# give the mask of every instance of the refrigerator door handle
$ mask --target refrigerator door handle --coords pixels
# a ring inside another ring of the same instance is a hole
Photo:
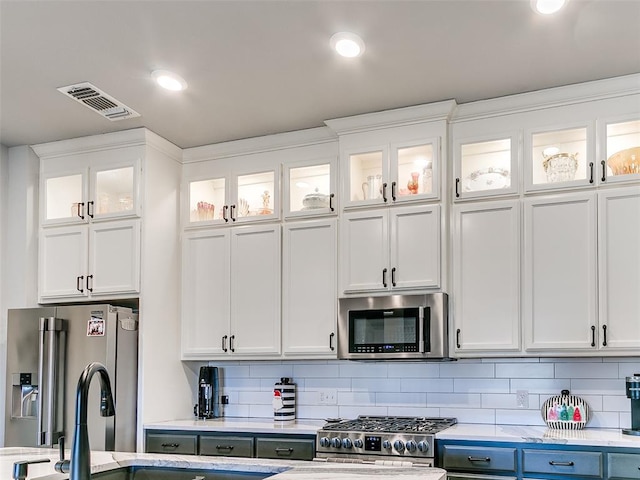
[[[38,368],[38,383],[37,406],[37,419],[38,429],[36,442],[36,446],[41,446],[46,445],[45,438],[43,408],[44,404],[43,397],[44,364],[45,329],[47,318],[40,318],[39,335],[39,345]]]
[[[58,397],[58,366],[60,330],[62,329],[62,320],[52,317],[40,319],[40,340],[38,402],[38,446],[51,446],[58,441],[61,432],[56,432],[58,409],[57,401]],[[46,390],[43,382],[45,373],[46,368]],[[43,410],[45,399],[46,394],[46,409]]]

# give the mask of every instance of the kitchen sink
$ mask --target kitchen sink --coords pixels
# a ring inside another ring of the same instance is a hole
[[[184,468],[144,467],[127,467],[114,470],[92,474],[90,479],[101,480],[260,480],[265,479],[276,474],[274,473],[233,471],[223,470],[200,469]]]

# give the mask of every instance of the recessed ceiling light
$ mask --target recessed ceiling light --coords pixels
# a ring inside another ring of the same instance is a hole
[[[546,15],[552,14],[557,12],[564,7],[568,0],[531,0],[531,6],[534,11],[541,14]]]
[[[156,70],[152,72],[152,76],[158,85],[166,89],[173,91],[181,91],[187,89],[187,83],[183,78],[176,74],[172,72],[165,70]]]
[[[331,37],[330,42],[331,47],[340,55],[346,57],[351,58],[360,56],[365,50],[365,45],[362,39],[356,34],[348,32],[338,32]]]

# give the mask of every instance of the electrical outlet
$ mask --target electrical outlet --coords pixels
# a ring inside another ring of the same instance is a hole
[[[221,404],[226,405],[230,404],[229,403],[229,396],[227,395],[222,395],[221,398]]]
[[[337,389],[325,389],[319,391],[319,404],[324,405],[337,405]]]
[[[528,408],[529,406],[529,394],[527,390],[518,390],[516,393],[516,403],[518,408]]]

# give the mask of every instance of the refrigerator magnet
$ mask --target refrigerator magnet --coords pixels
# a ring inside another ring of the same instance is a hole
[[[87,331],[87,336],[104,336],[105,330],[104,320],[99,318],[92,317],[88,322]]]

